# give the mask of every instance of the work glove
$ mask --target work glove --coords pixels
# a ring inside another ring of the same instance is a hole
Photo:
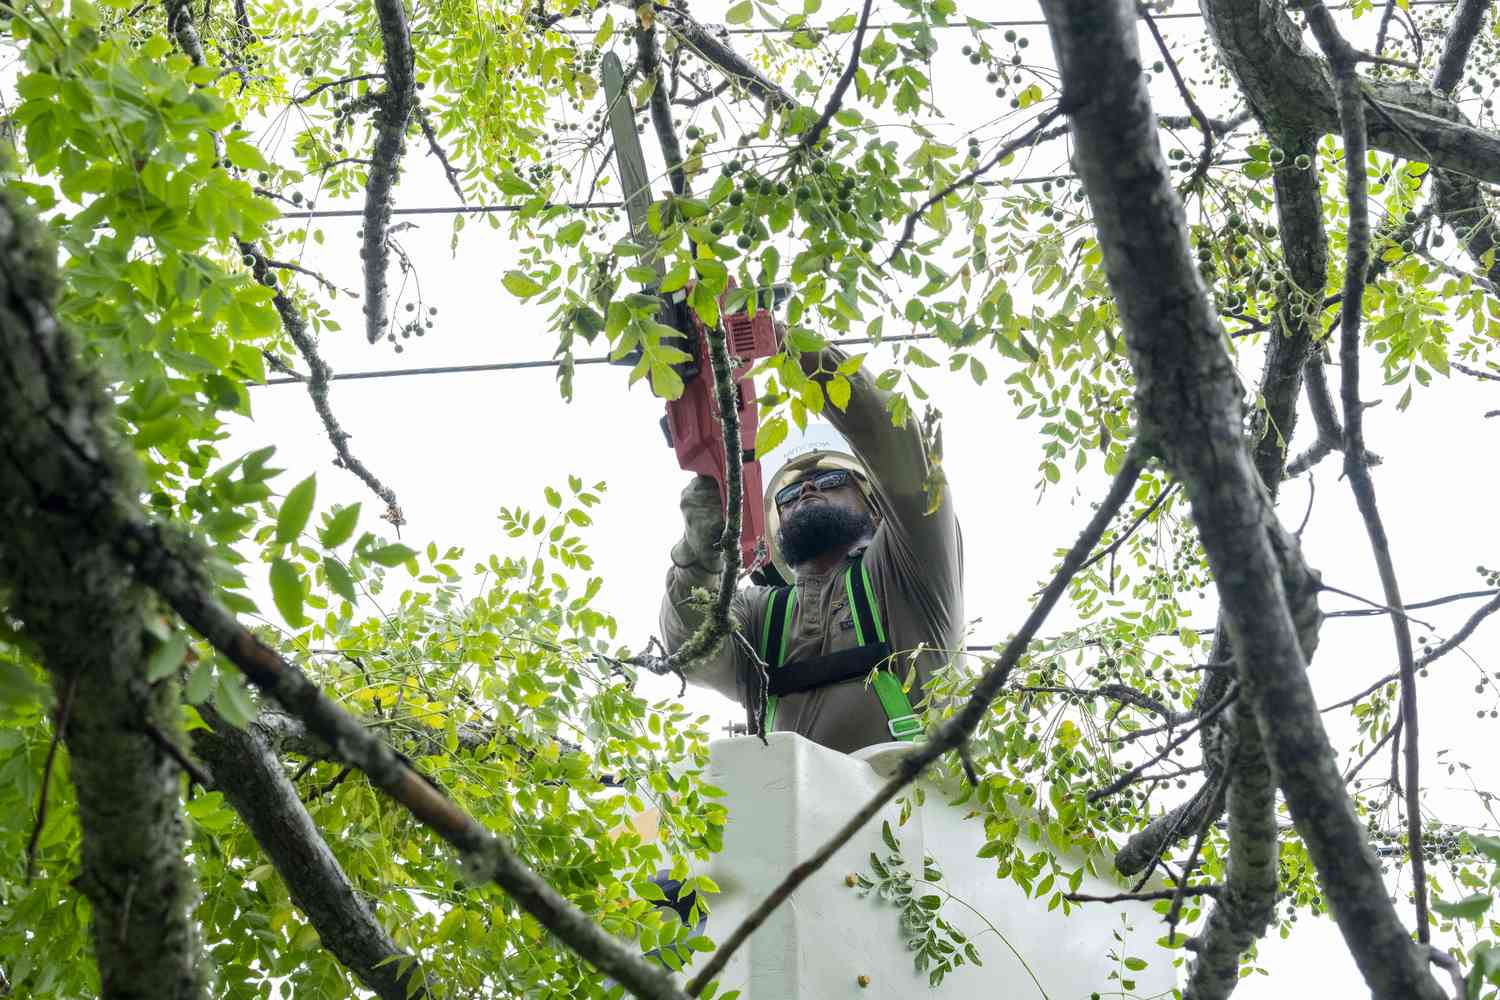
[[[690,482],[681,494],[680,505],[684,521],[684,531],[680,540],[673,546],[671,554],[673,563],[680,568],[706,572],[716,572],[722,567],[722,555],[718,547],[725,525],[722,500],[716,480],[699,474]]]

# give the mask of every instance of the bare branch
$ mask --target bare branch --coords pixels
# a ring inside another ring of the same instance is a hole
[[[450,161],[446,152],[440,143],[426,108],[418,102],[415,107],[418,120],[429,147],[430,153],[438,158],[450,185],[462,204],[466,204],[459,173]]]
[[[1406,806],[1418,941],[1425,945],[1429,940],[1427,891],[1419,794],[1419,721],[1416,697],[1415,666],[1409,620],[1404,609],[1388,541],[1365,455],[1362,402],[1359,393],[1359,357],[1366,272],[1370,265],[1370,238],[1364,94],[1356,69],[1359,57],[1338,31],[1321,0],[1312,0],[1306,7],[1310,27],[1335,74],[1335,91],[1343,137],[1349,223],[1340,333],[1341,399],[1344,415],[1344,469],[1360,511],[1379,572],[1396,641],[1401,685],[1401,724],[1405,731]]]
[[[350,452],[348,445],[349,434],[343,430],[328,401],[332,371],[324,361],[300,311],[283,290],[278,287],[272,300],[284,329],[308,364],[309,376],[306,383],[310,397],[337,454],[337,463],[357,475],[386,505],[385,519],[399,528],[405,520],[395,494]],[[241,253],[252,260],[251,271],[259,282],[266,285],[268,275],[274,285],[270,260],[255,246],[241,239],[239,246]]]
[[[354,83],[373,80],[385,80],[385,74],[380,72],[373,72],[346,77],[334,80],[326,81],[311,88],[303,95],[293,98],[293,103],[303,104],[324,91],[329,89],[341,87]]]
[[[814,150],[831,122],[840,109],[846,94],[856,75],[874,0],[865,0],[852,43],[852,50],[847,64],[836,84],[820,116],[799,142],[799,148],[807,153]]]
[[[1090,902],[1113,903],[1172,900],[1178,893],[1186,897],[1217,896],[1222,892],[1224,887],[1219,885],[1196,885],[1173,889],[1133,893],[1123,893],[1103,896],[1077,893],[1066,893],[1063,898],[1069,902],[1082,903]]]
[[[1197,164],[1186,186],[1188,191],[1198,188],[1206,178],[1213,154],[1215,134],[1209,119],[1197,102],[1183,77],[1180,69],[1150,11],[1144,4],[1137,4],[1137,15],[1144,20],[1168,68],[1180,95],[1191,112],[1190,120],[1196,123],[1203,136],[1203,147]]]

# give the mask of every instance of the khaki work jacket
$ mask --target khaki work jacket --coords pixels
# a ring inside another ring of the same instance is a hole
[[[962,540],[948,489],[936,511],[928,515],[924,484],[929,464],[915,418],[899,429],[891,424],[885,395],[862,370],[850,379],[854,387],[846,410],[826,406],[824,415],[844,436],[874,481],[882,516],[872,539],[850,551],[851,558],[863,552],[898,677],[904,680],[914,664],[917,676],[909,695],[914,706],[919,706],[927,678],[963,645]],[[776,731],[791,731],[843,753],[891,740],[885,712],[872,688],[862,678],[780,698],[775,720]],[[845,562],[827,574],[797,571],[798,594],[787,639],[786,664],[859,645],[844,585]],[[673,566],[668,573],[660,627],[669,651],[692,635],[704,613],[685,601],[694,588],[716,589],[718,572],[706,566]],[[743,704],[748,658],[737,642],[723,642],[718,653],[688,668],[688,678]],[[772,588],[750,587],[738,591],[730,613],[753,646],[761,635]],[[824,351],[824,369],[831,369],[845,358],[840,351]]]

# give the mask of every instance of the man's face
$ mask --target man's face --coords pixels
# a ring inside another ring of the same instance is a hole
[[[873,532],[874,522],[863,494],[851,475],[830,476],[827,469],[805,473],[793,482],[802,485],[796,498],[778,505],[781,520],[778,541],[782,556],[790,566],[795,567],[836,549],[847,549]],[[840,478],[845,481],[836,485],[830,481]]]

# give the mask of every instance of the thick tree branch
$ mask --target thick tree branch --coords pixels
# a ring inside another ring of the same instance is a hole
[[[764,103],[770,112],[795,107],[797,103],[787,92],[766,77],[735,50],[679,7],[656,9],[655,19],[674,34],[682,45],[721,73],[736,86]]]
[[[390,252],[388,238],[393,191],[405,145],[405,135],[415,104],[414,54],[403,0],[373,0],[380,24],[386,86],[374,98],[375,105],[374,126],[376,135],[371,155],[373,162],[367,175],[363,213],[363,242],[361,250],[365,280],[365,314],[367,339],[373,344],[387,333],[387,272]]]
[[[179,730],[179,688],[172,678],[149,684],[146,679],[148,594],[119,567],[109,536],[89,523],[99,491],[136,491],[136,470],[100,444],[117,432],[100,383],[75,365],[76,348],[55,317],[57,254],[41,227],[15,209],[10,195],[0,191],[0,427],[0,583],[9,595],[9,610],[35,644],[59,700],[69,704],[62,737],[67,747],[82,843],[74,885],[89,900],[92,937],[103,997],[196,1000],[206,996],[207,964],[192,911],[198,895],[192,870],[183,857],[185,837],[178,764],[152,740],[147,727],[173,735]]]
[[[1434,89],[1443,94],[1451,94],[1462,78],[1472,45],[1480,30],[1491,0],[1458,0],[1432,82]]]
[[[1192,960],[1184,1000],[1225,1000],[1240,980],[1241,956],[1263,936],[1274,911],[1277,885],[1278,835],[1275,819],[1275,780],[1252,712],[1244,705],[1238,705],[1226,726],[1233,734],[1233,750],[1228,770],[1231,777],[1228,799],[1230,854],[1226,882],[1209,914]]]
[[[1281,0],[1204,0],[1202,8],[1206,23],[1229,70],[1259,117],[1279,127],[1322,134],[1339,132],[1337,105],[1328,64],[1309,50]],[[1460,121],[1452,101],[1421,84],[1404,81],[1367,80],[1364,88],[1389,117],[1369,124],[1370,147],[1494,183],[1500,182],[1500,135]]]
[[[963,746],[989,711],[989,706],[1002,689],[1043,622],[1126,498],[1144,466],[1138,448],[1130,449],[1107,494],[1018,631],[1007,644],[999,659],[977,682],[969,700],[933,734],[902,757],[897,772],[858,812],[811,856],[797,865],[743,920],[686,986],[688,994],[695,997],[722,971],[731,956],[774,911],[890,801],[945,753]]]
[[[286,885],[293,902],[317,931],[322,945],[382,1000],[414,1000],[427,995],[421,970],[414,957],[397,947],[346,875],[301,801],[257,722],[238,730],[203,705],[199,711],[213,728],[193,731],[193,747],[212,770],[216,787],[246,825]]]
[[[1347,944],[1377,999],[1443,997],[1386,893],[1378,864],[1343,785],[1308,682],[1303,646],[1315,639],[1318,619],[1314,578],[1302,563],[1294,540],[1277,521],[1243,438],[1239,382],[1224,337],[1193,261],[1183,211],[1159,148],[1136,40],[1134,10],[1130,1],[1046,0],[1043,5],[1058,58],[1064,93],[1083,103],[1071,116],[1075,144],[1074,163],[1085,184],[1137,381],[1138,433],[1186,486],[1200,538],[1216,581],[1240,678],[1296,827],[1306,844]],[[1295,589],[1283,584],[1288,566],[1302,578]]]
[[[635,33],[638,56],[637,64],[643,78],[650,83],[649,107],[653,128],[661,148],[673,191],[677,195],[687,194],[687,180],[680,143],[673,123],[669,96],[661,64],[655,29],[650,22],[642,20]]]

